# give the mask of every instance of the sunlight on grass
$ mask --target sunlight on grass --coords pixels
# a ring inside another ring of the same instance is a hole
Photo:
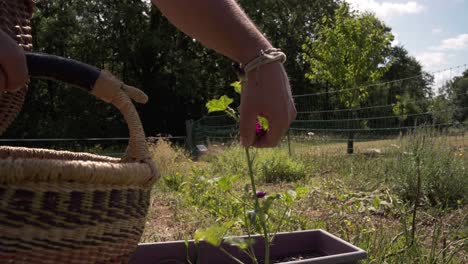
[[[327,143],[292,141],[293,156],[289,157],[286,144],[279,148],[254,151],[256,165],[254,169],[259,180],[258,188],[270,195],[306,186],[307,194],[294,202],[287,215],[287,223],[279,227],[278,231],[287,231],[322,228],[368,251],[369,258],[363,263],[467,263],[468,206],[467,201],[468,186],[466,168],[468,161],[465,148],[468,139],[462,137],[443,137],[429,133],[421,133],[398,139],[356,143],[356,152],[352,155],[345,154],[345,142]],[[142,241],[162,241],[192,238],[196,229],[238,219],[242,204],[235,198],[242,196],[243,190],[248,181],[246,164],[242,147],[238,145],[211,145],[208,152],[193,162],[183,150],[162,141],[153,145],[152,152],[163,177],[155,189],[144,235]],[[414,177],[418,172],[422,179],[421,196],[417,203],[419,211],[414,223],[412,218],[414,201]],[[233,177],[237,179],[228,189],[220,189],[221,178],[229,179]],[[281,203],[271,208],[272,219],[283,213]],[[245,227],[239,225],[231,231],[233,235],[245,234]],[[414,225],[415,237],[411,236]]]

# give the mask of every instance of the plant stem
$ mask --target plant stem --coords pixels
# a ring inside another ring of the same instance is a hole
[[[259,199],[256,194],[256,189],[254,176],[252,164],[253,162],[250,157],[249,148],[247,147],[245,148],[247,160],[250,180],[251,180],[251,184],[255,203],[255,211],[258,215],[259,216],[260,224],[263,230],[264,239],[265,243],[265,258],[264,262],[265,264],[269,264],[270,250],[270,241],[269,234],[266,221],[265,218],[264,212],[261,210],[260,206]]]
[[[412,228],[411,241],[410,246],[412,246],[414,242],[415,238],[416,230],[416,223],[417,211],[420,198],[421,188],[421,170],[420,165],[421,167],[420,153],[417,153],[416,157],[415,158],[416,165],[417,183],[416,197],[415,198],[413,211],[412,220]],[[423,144],[424,142],[424,136],[423,138]]]
[[[243,208],[244,210],[244,220],[246,224],[248,238],[249,240],[249,246],[250,254],[248,254],[249,256],[252,260],[254,264],[258,264],[257,260],[255,256],[255,252],[252,243],[250,243],[251,241],[251,235],[250,226],[246,212],[246,208],[245,203]]]
[[[245,264],[244,263],[235,257],[230,253],[227,251],[221,246],[222,247],[219,247],[220,250],[233,260],[237,263],[241,264]]]

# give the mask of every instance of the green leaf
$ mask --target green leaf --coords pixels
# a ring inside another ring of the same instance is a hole
[[[233,185],[240,177],[241,176],[237,175],[235,176],[223,176],[223,177],[219,179],[218,184],[219,189],[220,189],[223,191],[230,191]]]
[[[297,193],[293,190],[288,190],[288,191],[281,193],[281,200],[286,204],[284,205],[291,206],[293,204],[297,197]]]
[[[238,81],[234,82],[229,85],[232,86],[234,89],[236,93],[241,94],[242,90],[242,86],[240,82]]]
[[[268,121],[265,117],[259,116],[257,116],[259,123],[263,130],[268,131],[269,127],[269,125]]]
[[[206,107],[207,107],[209,113],[214,112],[222,111],[226,111],[228,107],[233,101],[234,100],[225,95],[224,95],[217,99],[213,99],[206,103]]]
[[[373,206],[377,209],[379,209],[381,201],[380,200],[379,196],[376,196],[373,200]]]
[[[195,241],[197,242],[201,240],[203,240],[208,243],[214,246],[218,247],[220,246],[224,236],[227,231],[227,226],[223,226],[215,225],[205,229],[199,229],[195,232],[194,237]]]
[[[262,210],[264,214],[268,214],[268,212],[271,206],[274,201],[279,199],[282,197],[278,194],[274,195],[272,195],[268,196],[266,200],[263,203],[261,209]]]
[[[309,188],[305,187],[298,187],[298,189],[297,187],[295,191],[296,193],[298,198],[305,198],[309,192],[310,191]]]
[[[249,246],[253,245],[255,241],[253,239],[233,237],[232,238],[228,238],[224,241],[227,243],[232,246],[235,246],[243,250],[247,250]]]

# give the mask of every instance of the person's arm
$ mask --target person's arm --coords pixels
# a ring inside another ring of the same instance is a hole
[[[263,49],[267,49],[272,47],[268,41],[257,29],[234,0],[153,0],[153,2],[168,19],[173,24],[179,29],[188,35],[192,36],[206,46],[240,63],[246,63],[258,55],[259,50]]]
[[[238,62],[245,64],[259,55],[261,50],[265,50],[272,47],[268,40],[262,35],[234,0],[152,0],[162,13],[172,23],[182,31],[196,39],[206,46]],[[241,96],[241,105],[240,109],[241,115],[240,125],[241,141],[243,145],[248,146],[253,144],[259,147],[269,147],[277,145],[283,135],[296,115],[296,112],[292,98],[287,75],[281,63],[277,62],[260,67],[258,71],[254,70],[247,75],[248,82]],[[258,114],[268,118],[270,128],[267,134],[261,138],[256,140],[255,135],[255,124]]]
[[[13,91],[18,89],[24,86],[27,81],[28,75],[25,56],[23,50],[17,45],[18,44],[0,29],[0,92],[5,91]]]

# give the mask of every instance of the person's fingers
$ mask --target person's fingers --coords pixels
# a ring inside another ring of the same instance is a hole
[[[283,119],[279,118],[277,118],[270,121],[269,122],[269,129],[266,134],[261,137],[259,137],[255,143],[254,142],[255,147],[262,148],[273,147],[277,146],[283,136],[287,130],[287,123],[280,121]]]
[[[26,82],[28,77],[28,73],[26,61],[23,50],[10,38],[7,34],[0,30],[0,42],[2,46],[0,50],[0,64],[2,68],[3,72],[3,81],[4,85],[3,90],[11,91],[16,90],[24,86]]]
[[[242,145],[246,147],[250,146],[254,143],[255,139],[256,127],[257,115],[252,104],[255,102],[250,102],[248,97],[244,96],[241,101],[240,110],[240,140]]]

